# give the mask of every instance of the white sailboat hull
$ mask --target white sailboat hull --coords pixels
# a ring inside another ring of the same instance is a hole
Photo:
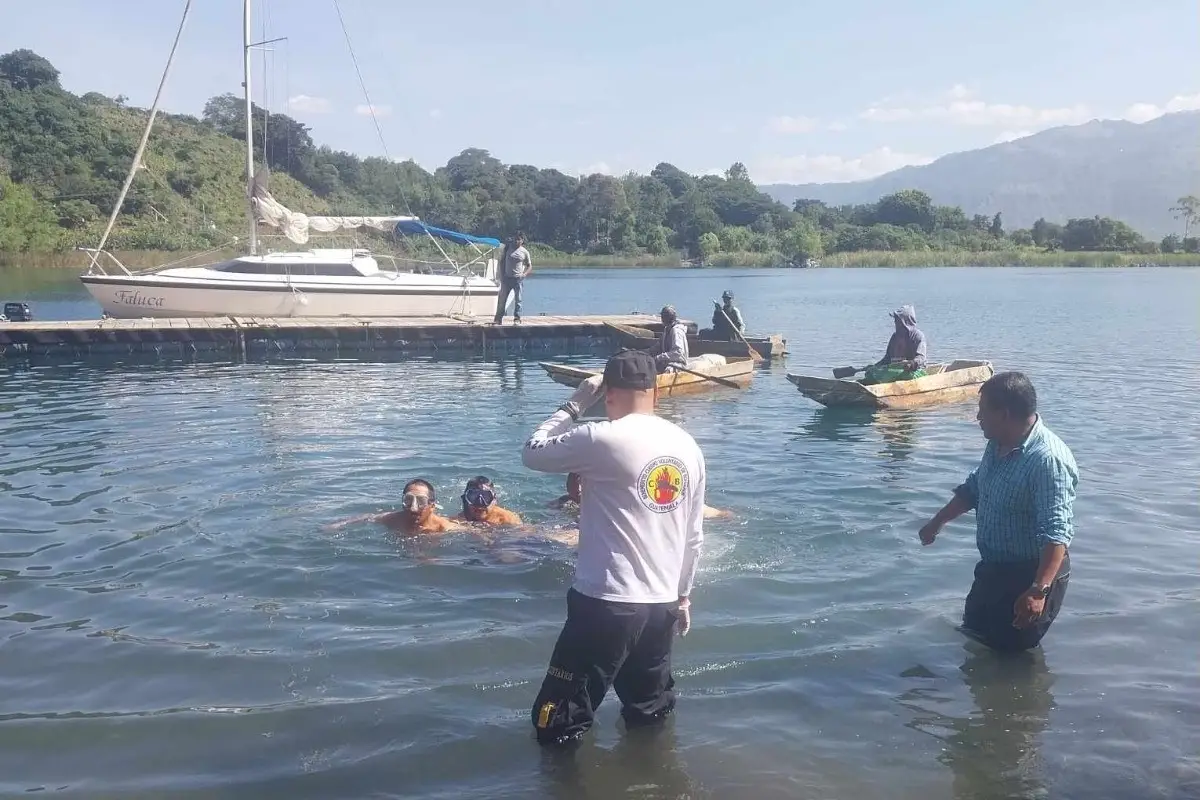
[[[184,280],[151,274],[139,276],[111,275],[87,275],[80,278],[107,315],[114,318],[232,316],[271,317],[315,317],[494,316],[498,301],[498,285],[480,278],[465,279],[446,276],[401,275],[397,280],[382,277],[366,281],[342,282],[208,281]]]

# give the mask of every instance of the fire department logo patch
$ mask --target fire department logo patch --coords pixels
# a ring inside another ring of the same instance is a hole
[[[639,477],[638,486],[639,500],[650,510],[656,513],[667,513],[679,507],[688,493],[690,481],[686,466],[678,459],[671,457],[662,457],[652,461],[644,467]]]

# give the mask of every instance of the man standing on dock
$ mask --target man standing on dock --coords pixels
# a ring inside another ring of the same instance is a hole
[[[653,359],[647,352],[629,350],[611,357],[602,375],[587,379],[563,406],[535,431],[523,449],[522,463],[538,472],[577,472],[588,488],[581,495],[579,546],[573,585],[567,595],[567,616],[531,714],[539,744],[565,744],[578,740],[592,725],[595,711],[611,686],[617,691],[627,728],[656,724],[672,712],[675,705],[671,659],[674,634],[685,635],[690,627],[690,595],[702,544],[706,478],[704,457],[689,433],[654,414],[657,375]],[[572,426],[604,394],[609,420]]]
[[[988,443],[980,464],[954,492],[954,498],[919,531],[922,545],[931,545],[946,523],[974,508],[977,515],[977,545],[981,558],[975,568],[974,581],[965,603],[962,631],[999,651],[1023,651],[1038,646],[1059,612],[1066,593],[1070,570],[1069,546],[1073,537],[1073,505],[1079,476],[1072,452],[1042,421],[1037,412],[1036,391],[1027,377],[1018,371],[995,374],[981,386],[977,419]]]
[[[533,273],[529,251],[525,247],[524,233],[518,232],[510,246],[506,250],[502,267],[496,313],[493,322],[498,325],[502,324],[509,295],[512,294],[514,303],[514,324],[520,324],[523,293],[523,280]]]

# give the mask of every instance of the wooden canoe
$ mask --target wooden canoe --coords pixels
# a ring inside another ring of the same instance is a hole
[[[657,384],[660,396],[669,396],[707,391],[713,389],[727,388],[722,385],[695,375],[679,372],[671,372],[658,375]],[[728,359],[725,364],[715,366],[700,364],[692,364],[689,368],[733,382],[744,388],[750,384],[754,376],[754,363],[749,357]],[[577,387],[586,379],[601,372],[597,369],[588,369],[540,361],[540,365],[555,382],[571,387]]]
[[[734,341],[703,339],[697,334],[688,334],[689,355],[694,356],[709,354],[721,355],[727,358],[749,357],[749,351],[742,342]],[[623,325],[615,323],[605,323],[620,346],[632,349],[645,349],[659,341],[660,334],[645,328]],[[764,337],[747,337],[747,341],[766,359],[786,355],[786,339],[780,334],[772,334]]]
[[[926,367],[927,375],[917,379],[865,386],[857,381],[787,374],[787,379],[795,385],[804,396],[822,405],[832,407],[862,407],[882,409],[897,409],[914,408],[973,399],[977,396],[979,387],[995,373],[989,361],[956,360],[951,362]]]

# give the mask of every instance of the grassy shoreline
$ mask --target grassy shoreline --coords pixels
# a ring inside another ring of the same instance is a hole
[[[1123,267],[1144,266],[1200,267],[1200,254],[1145,254],[1102,252],[1046,252],[1038,250],[1004,250],[1000,251],[867,251],[830,254],[820,259],[821,268],[1020,267]],[[640,255],[575,255],[544,251],[533,252],[535,265],[558,268],[668,268],[681,266],[678,254],[666,256]],[[0,253],[0,268],[86,269],[89,256],[80,252],[69,251],[50,253]],[[718,253],[701,269],[744,268],[767,268],[787,266],[779,253]],[[196,253],[144,250],[140,251],[121,251],[114,254],[127,266],[134,269],[144,269],[183,261]],[[236,251],[211,252],[197,263],[233,257]]]

